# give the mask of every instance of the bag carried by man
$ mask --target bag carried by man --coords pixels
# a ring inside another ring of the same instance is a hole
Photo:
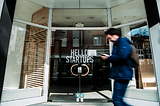
[[[133,47],[135,46],[131,44],[131,48],[132,50],[130,58],[131,58],[132,66],[132,67],[137,68],[139,65],[139,55],[135,47]]]

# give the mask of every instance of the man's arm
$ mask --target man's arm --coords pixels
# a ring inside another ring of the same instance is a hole
[[[131,48],[129,43],[125,40],[121,40],[120,42],[119,40],[119,43],[117,47],[117,54],[114,54],[108,57],[107,60],[111,62],[113,62],[124,61],[128,59],[128,55],[132,54],[131,53]]]
[[[101,58],[104,60],[105,60],[110,56],[108,54],[104,54],[100,56],[102,57]]]

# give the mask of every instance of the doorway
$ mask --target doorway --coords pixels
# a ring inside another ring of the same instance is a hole
[[[75,102],[75,96],[77,92],[85,94],[84,95],[84,100],[87,101],[93,101],[93,99],[99,101],[107,101],[110,99],[109,95],[111,92],[111,81],[107,78],[109,78],[109,72],[110,66],[107,62],[102,60],[99,53],[108,53],[109,55],[109,44],[103,30],[101,31],[82,31],[64,30],[60,30],[58,31],[52,32],[52,42],[50,64],[50,80],[49,93],[48,99],[52,101],[64,101]],[[82,72],[79,76],[78,69],[78,65],[82,65]]]

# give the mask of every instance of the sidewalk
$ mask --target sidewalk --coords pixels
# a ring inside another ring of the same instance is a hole
[[[94,103],[88,102],[79,103],[73,102],[74,103],[70,102],[45,102],[47,103],[43,103],[32,105],[28,105],[31,106],[112,106],[114,105],[110,102],[111,103],[98,103],[92,102]]]
[[[47,103],[43,103],[32,105],[28,105],[31,106],[115,106],[111,103],[113,102],[104,103],[100,103],[92,102],[94,103],[88,102],[82,102],[84,103],[78,102],[80,103],[72,102],[45,102]]]
[[[109,101],[112,99],[110,99],[112,96],[111,91],[107,90],[103,90],[105,91],[96,91],[84,93],[83,92],[84,96],[84,102],[76,102],[76,100],[75,95],[71,93],[66,95],[65,93],[50,93],[49,98],[52,102],[38,103],[40,104],[28,105],[31,106],[114,106],[112,102]]]
[[[56,94],[52,93],[50,96],[50,100],[52,100],[52,102],[38,103],[40,104],[28,105],[31,106],[114,106],[112,102],[109,102],[112,95],[110,91],[106,90],[97,92],[92,92],[84,93],[85,96],[84,101],[85,102],[79,102],[77,103],[75,99],[75,96],[72,97],[72,94],[70,97],[69,95],[64,98],[65,95],[59,96],[60,98],[56,98]],[[128,89],[128,91],[126,93],[126,97],[123,99],[129,104],[135,106],[159,106],[158,99],[159,98],[155,95],[157,94],[156,91],[149,90],[135,89]],[[106,95],[107,97],[104,96]],[[59,99],[61,98],[61,100]],[[71,101],[68,101],[69,100]]]
[[[112,102],[82,102],[84,103],[78,102],[80,103],[72,102],[44,102],[46,103],[42,103],[31,105],[28,106],[114,106]],[[134,106],[159,106],[159,103],[157,102],[153,102],[140,100],[130,99],[125,99],[126,101],[127,102],[133,105]]]
[[[80,103],[72,102],[44,102],[46,103],[42,103],[31,105],[28,106],[114,106],[112,102],[82,102],[84,103],[78,102]],[[157,102],[153,102],[141,100],[131,99],[126,98],[125,101],[133,105],[134,106],[159,106],[159,103]]]

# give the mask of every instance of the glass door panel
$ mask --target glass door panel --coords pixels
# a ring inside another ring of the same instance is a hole
[[[52,35],[51,57],[50,60],[51,60],[50,69],[50,80],[49,93],[49,97],[48,99],[52,101],[75,101],[75,95],[78,91],[79,92],[84,94],[84,100],[86,101],[90,101],[94,99],[96,100],[107,101],[109,98],[111,87],[111,83],[109,79],[108,80],[109,74],[109,63],[108,63],[100,58],[100,54],[98,53],[108,53],[109,55],[109,44],[104,33],[104,31],[77,31],[67,30],[65,31],[55,31]],[[78,67],[80,66],[82,67],[81,74],[79,74],[80,69],[79,71]],[[104,94],[103,95],[104,92],[108,92]]]

